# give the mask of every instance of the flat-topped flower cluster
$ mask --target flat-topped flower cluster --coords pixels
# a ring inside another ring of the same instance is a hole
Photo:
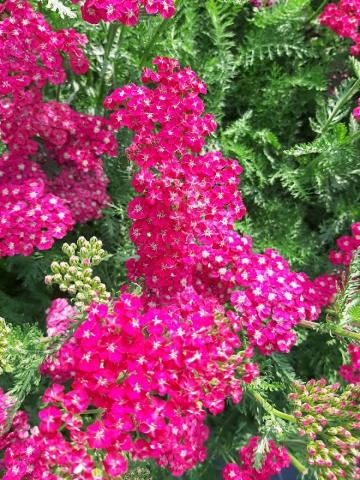
[[[54,32],[42,15],[34,11],[30,4],[21,0],[7,0],[1,7],[0,37],[0,134],[9,151],[0,158],[0,256],[20,254],[29,255],[35,249],[50,249],[55,239],[63,238],[76,222],[83,222],[98,218],[109,199],[106,193],[107,179],[103,172],[101,155],[106,154],[113,156],[117,154],[117,144],[108,122],[103,118],[75,112],[69,105],[56,102],[44,102],[41,89],[48,83],[59,85],[66,79],[63,56],[68,56],[71,69],[76,74],[85,73],[89,66],[83,51],[87,38],[71,29]]]
[[[231,463],[226,465],[223,470],[223,480],[267,480],[271,477],[280,473],[282,469],[288,467],[290,464],[290,458],[285,448],[277,446],[275,442],[270,440],[268,444],[266,453],[259,468],[254,468],[254,462],[256,450],[260,441],[260,437],[252,437],[247,445],[244,446],[239,452],[240,465],[236,463]]]
[[[234,222],[244,216],[245,210],[238,187],[241,168],[236,160],[225,159],[220,152],[201,153],[207,136],[216,128],[214,118],[204,112],[204,104],[198,95],[207,93],[205,85],[190,68],[181,69],[177,61],[165,58],[155,58],[156,72],[145,69],[142,77],[143,83],[156,86],[152,88],[132,84],[116,90],[105,100],[105,107],[115,110],[110,117],[115,129],[126,126],[135,132],[131,146],[126,151],[138,169],[132,181],[137,195],[129,205],[128,213],[133,222],[129,233],[137,249],[137,258],[127,261],[130,281],[143,279],[151,302],[167,303],[185,288],[191,288],[203,297],[216,298],[221,304],[230,301],[239,315],[236,321],[240,321],[252,344],[257,346],[262,353],[269,354],[274,351],[288,352],[297,339],[292,330],[302,319],[316,320],[325,301],[323,294],[327,282],[312,282],[304,273],[294,273],[279,253],[269,249],[263,254],[257,254],[252,249],[251,238],[234,230]]]
[[[110,22],[119,22],[127,26],[133,26],[137,24],[139,20],[139,16],[142,9],[149,15],[154,15],[158,14],[167,19],[171,18],[175,13],[175,9],[174,0],[85,0],[81,6],[81,11],[83,19],[87,22],[93,24],[97,24],[101,21]],[[73,0],[73,3],[79,3],[81,0]]]

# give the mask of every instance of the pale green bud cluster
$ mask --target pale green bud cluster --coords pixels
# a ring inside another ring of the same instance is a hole
[[[123,479],[126,480],[152,480],[152,476],[150,471],[147,467],[141,466],[137,466],[133,468],[130,468],[128,472],[124,475]]]
[[[8,367],[7,355],[8,343],[8,338],[10,334],[10,329],[6,323],[4,319],[5,318],[0,317],[0,374],[2,374],[4,370]]]
[[[300,435],[308,437],[309,441],[307,447],[308,463],[316,469],[319,480],[339,480],[345,478],[354,478],[355,472],[360,459],[360,425],[359,421],[360,409],[360,385],[347,385],[344,389],[340,389],[340,384],[328,384],[322,379],[317,381],[312,380],[305,385],[296,382],[294,386],[295,391],[288,396],[294,407],[294,416],[298,422]]]
[[[106,302],[110,297],[110,293],[106,291],[106,286],[98,276],[93,276],[93,267],[98,265],[107,258],[107,254],[102,247],[102,242],[93,236],[89,241],[80,236],[76,243],[69,244],[65,243],[62,248],[63,252],[67,255],[68,261],[56,262],[51,263],[51,270],[53,274],[45,277],[45,283],[50,285],[55,284],[59,285],[61,291],[66,292],[75,297],[75,304],[80,310],[95,300],[102,302]]]

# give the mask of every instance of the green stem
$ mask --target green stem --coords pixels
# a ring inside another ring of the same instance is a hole
[[[163,19],[159,24],[155,30],[155,31],[147,44],[144,49],[139,62],[139,67],[142,68],[148,57],[150,49],[154,45],[158,38],[160,34],[163,30],[166,25],[170,25],[170,20],[168,19]],[[175,6],[177,11],[178,11],[182,8],[183,4],[183,0],[175,0]],[[175,14],[175,23],[179,17],[178,13],[176,16]]]
[[[335,327],[331,329],[331,332],[335,333],[337,335],[355,340],[360,342],[360,334],[340,327]]]
[[[350,100],[355,93],[359,90],[360,86],[360,79],[357,79],[349,90],[347,94],[343,97],[339,99],[334,108],[328,119],[322,129],[322,133],[324,133],[331,124],[331,123],[335,117],[338,112],[348,100]]]
[[[291,422],[296,422],[296,418],[291,415],[276,409],[268,402],[257,392],[251,388],[248,387],[247,390],[253,397],[253,398],[259,402],[264,409],[266,411],[271,415],[282,419]]]
[[[329,326],[329,330],[326,330],[329,332],[342,337],[349,338],[355,340],[360,341],[360,334],[341,327],[335,326]],[[299,323],[299,326],[309,329],[316,330],[320,330],[322,325],[315,322],[304,320]],[[325,330],[324,333],[326,332]]]
[[[302,474],[306,474],[308,470],[295,456],[288,451],[289,456],[294,467]]]
[[[124,36],[126,29],[124,25],[121,26],[121,27],[119,39],[118,38],[117,45],[121,46],[124,38]],[[114,67],[114,74],[113,83],[116,87],[117,82],[115,66]]]
[[[56,101],[59,102],[61,89],[61,85],[59,85],[61,84],[57,85],[56,90]]]
[[[328,0],[323,0],[319,6],[313,13],[309,18],[309,23],[316,19],[320,14],[323,10],[325,6],[328,2]]]
[[[102,103],[105,89],[105,79],[108,67],[109,62],[109,58],[112,48],[115,37],[118,30],[121,24],[117,22],[112,22],[109,27],[107,37],[102,68],[100,74],[100,83],[96,105],[96,113],[99,113],[102,107]]]

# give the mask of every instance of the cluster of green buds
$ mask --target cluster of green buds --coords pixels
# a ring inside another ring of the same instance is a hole
[[[293,414],[298,423],[300,435],[308,437],[309,441],[307,447],[308,463],[315,468],[319,480],[332,480],[356,478],[357,465],[360,459],[360,385],[350,384],[340,392],[340,384],[328,384],[324,378],[318,381],[312,380],[304,385],[299,382],[295,382],[295,391],[288,396],[293,405],[294,410]]]
[[[152,476],[150,471],[148,467],[142,466],[135,466],[134,468],[130,468],[128,472],[124,475],[123,479],[126,480],[152,480]]]
[[[4,319],[5,318],[0,317],[0,374],[2,374],[4,370],[6,370],[8,366],[7,352],[8,348],[8,338],[10,334],[10,329],[6,323]]]
[[[150,471],[147,467],[141,466],[133,466],[135,467],[130,467],[127,473],[118,478],[118,480],[152,480],[152,476]],[[112,478],[104,472],[102,468],[96,468],[92,470],[92,478],[95,480],[104,480]]]
[[[45,277],[45,283],[49,285],[58,284],[61,291],[66,292],[75,297],[75,304],[78,309],[82,310],[94,300],[104,302],[109,299],[110,294],[106,289],[105,285],[98,276],[93,276],[93,268],[109,257],[102,247],[102,242],[93,236],[89,241],[80,236],[76,243],[69,244],[65,243],[62,248],[63,252],[67,255],[69,261],[55,262],[51,263],[51,270],[53,274]]]

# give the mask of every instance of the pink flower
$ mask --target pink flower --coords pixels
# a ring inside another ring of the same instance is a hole
[[[146,13],[150,15],[160,14],[163,17],[167,19],[172,17],[175,13],[174,0],[107,0],[103,1],[95,0],[86,0],[81,9],[82,15],[84,20],[92,24],[97,24],[102,20],[108,22],[118,21],[127,26],[133,26],[138,23],[141,7],[144,7]],[[80,0],[73,0],[75,4]]]
[[[346,382],[355,384],[360,383],[360,346],[350,344],[348,348],[349,353],[351,358],[351,365],[343,365],[340,369],[340,374]]]
[[[222,473],[223,477],[224,480],[244,480],[244,476],[241,471],[240,467],[236,464],[232,463],[231,464],[227,464],[224,468]]]
[[[271,477],[279,473],[284,468],[288,467],[290,464],[290,458],[285,448],[277,446],[274,441],[270,440],[269,443],[269,448],[266,452],[265,456],[262,460],[261,466],[258,470],[254,466],[254,456],[260,437],[252,437],[248,445],[245,446],[240,450],[239,455],[241,466],[234,464],[227,464],[223,471],[223,476],[224,480],[270,480]]]
[[[115,477],[116,476],[123,475],[126,473],[127,469],[127,461],[122,455],[114,453],[110,453],[105,456],[103,463],[105,468],[106,473]]]
[[[360,38],[358,34],[358,29],[360,22],[360,12],[358,0],[340,0],[337,4],[331,3],[327,4],[319,18],[320,24],[329,28],[342,38],[350,38],[354,43],[350,50],[351,54],[357,56],[360,52]]]
[[[39,412],[39,417],[41,421],[40,430],[44,433],[55,433],[62,424],[62,414],[58,407],[50,406],[45,408]]]
[[[75,315],[76,311],[74,307],[72,307],[66,299],[62,298],[57,299],[53,300],[49,308],[46,313],[47,313],[46,319],[47,331],[48,336],[57,336],[67,332],[69,327],[74,320]]]

